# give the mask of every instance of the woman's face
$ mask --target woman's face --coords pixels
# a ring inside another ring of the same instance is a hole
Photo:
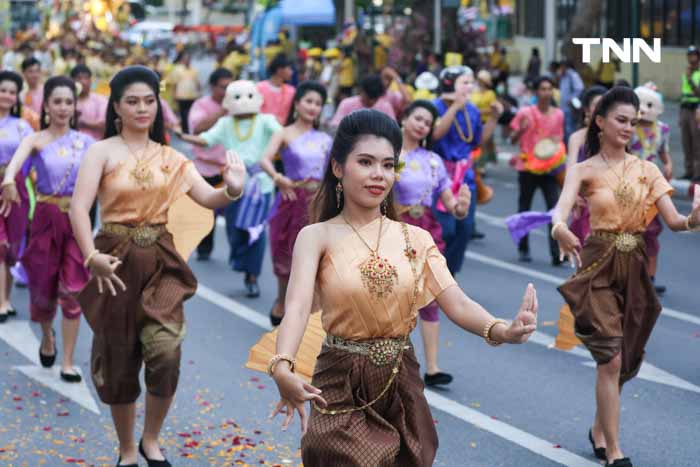
[[[0,110],[4,112],[9,112],[14,107],[17,102],[18,95],[18,91],[17,86],[15,82],[9,80],[5,80],[0,82]]]
[[[596,116],[596,123],[603,133],[603,139],[615,147],[623,147],[628,144],[638,122],[637,117],[637,112],[634,106],[629,104],[621,104],[613,107],[605,117],[601,116]]]
[[[124,127],[139,131],[148,130],[154,122],[157,114],[158,104],[157,98],[151,87],[144,83],[133,83],[126,88],[120,100],[115,105],[115,110],[121,119]]]
[[[378,208],[382,202],[389,194],[395,181],[395,163],[393,147],[387,139],[368,134],[358,140],[348,156],[346,162],[342,167],[333,160],[333,172],[337,178],[342,179],[343,191],[346,203],[353,203],[363,208],[370,209]]]
[[[469,96],[472,92],[474,87],[474,76],[471,74],[463,74],[456,79],[454,85],[455,93],[461,95]]]
[[[317,91],[308,91],[303,96],[295,105],[295,109],[299,117],[306,122],[312,122],[316,120],[320,114],[323,106],[322,96]]]
[[[429,135],[432,129],[433,121],[433,115],[426,109],[421,107],[417,107],[403,120],[403,133],[405,138],[410,138],[416,141],[421,141]]]
[[[69,125],[71,118],[75,115],[76,105],[75,98],[72,90],[66,86],[60,86],[53,89],[53,90],[46,100],[44,107],[45,111],[49,116],[52,125],[63,126]]]

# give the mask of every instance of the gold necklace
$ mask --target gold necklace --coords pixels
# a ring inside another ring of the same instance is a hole
[[[257,115],[254,115],[251,120],[251,123],[245,135],[240,135],[239,120],[234,117],[233,116],[234,131],[237,138],[239,142],[245,141],[251,138],[254,130]]]
[[[622,175],[618,175],[610,164],[607,157],[604,153],[600,154],[608,167],[618,179],[618,185],[612,190],[616,200],[621,207],[626,208],[630,207],[634,201],[634,191],[630,183],[624,178],[627,168],[627,157],[626,153],[623,162]]]
[[[152,169],[148,166],[149,161],[146,157],[147,152],[150,142],[150,138],[143,149],[141,158],[137,157],[135,153],[131,148],[124,138],[120,136],[124,144],[127,148],[130,154],[136,162],[134,168],[130,170],[129,174],[140,187],[144,190],[152,184],[154,179],[154,175]]]
[[[465,107],[462,111],[464,116],[467,127],[468,137],[465,137],[460,125],[456,115],[453,123],[456,129],[461,140],[467,143],[471,143],[473,140],[473,132],[470,118]]]
[[[389,262],[386,258],[382,258],[378,253],[380,243],[384,217],[380,217],[379,235],[378,233],[377,245],[375,249],[371,248],[353,225],[343,215],[342,217],[345,223],[349,225],[354,232],[370,251],[370,256],[359,267],[362,280],[364,286],[372,297],[377,300],[384,298],[392,292],[394,284],[398,283],[398,275],[396,267]]]

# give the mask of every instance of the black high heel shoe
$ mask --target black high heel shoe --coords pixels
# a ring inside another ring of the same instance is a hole
[[[146,460],[149,467],[172,467],[170,462],[166,459],[162,460],[153,460],[148,458],[146,454],[142,444],[143,440],[141,439],[139,443],[139,452],[144,459]]]
[[[39,356],[41,364],[44,368],[50,368],[54,365],[57,355],[57,351],[55,341],[55,332],[52,328],[52,334],[54,338],[54,343],[53,345],[54,351],[53,355],[46,355],[41,352],[41,343],[39,349]]]
[[[592,436],[592,429],[589,429],[589,440],[591,444],[595,457],[600,460],[605,460],[607,463],[606,448],[603,447],[599,448],[595,446],[595,443]]]
[[[606,462],[605,466],[608,467],[633,467],[633,465],[630,458],[626,457],[622,458],[615,459],[612,463],[611,463],[606,460]]]
[[[278,302],[276,300],[269,313],[270,322],[273,327],[279,326],[282,322],[283,316],[276,316],[275,317],[274,312],[277,307]]]
[[[119,456],[118,461],[115,467],[138,467],[138,465],[137,463],[129,464],[121,464],[121,456]]]
[[[10,304],[10,308],[7,311],[8,318],[9,317],[13,317],[17,315],[17,312],[15,308],[11,305]]]

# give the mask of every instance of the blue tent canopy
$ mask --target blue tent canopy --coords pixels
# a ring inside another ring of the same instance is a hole
[[[332,25],[336,24],[335,7],[332,0],[306,0],[302,1],[294,0],[281,0],[282,19],[283,24],[303,26],[312,25]]]

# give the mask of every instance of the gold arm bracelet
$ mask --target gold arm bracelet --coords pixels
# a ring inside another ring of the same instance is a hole
[[[290,371],[293,373],[296,365],[296,360],[292,356],[285,354],[277,354],[271,358],[268,364],[267,372],[269,376],[273,376],[276,365],[281,361],[287,361],[290,365]]]
[[[700,232],[700,225],[693,227],[691,227],[690,223],[691,215],[688,215],[685,220],[685,226],[687,231],[692,232]]]
[[[238,195],[234,196],[229,193],[227,185],[225,188],[224,186],[224,194],[228,200],[229,199],[231,201],[236,201],[240,199],[243,195],[244,190],[241,190],[241,191]]]
[[[482,335],[485,340],[489,345],[493,346],[497,346],[502,344],[504,342],[499,342],[491,339],[491,332],[494,326],[498,324],[504,324],[507,328],[508,324],[504,319],[493,318],[488,321],[484,327],[483,333]]]
[[[89,265],[91,261],[96,255],[100,253],[100,251],[96,249],[95,249],[88,255],[83,264],[85,268],[89,267]]]

